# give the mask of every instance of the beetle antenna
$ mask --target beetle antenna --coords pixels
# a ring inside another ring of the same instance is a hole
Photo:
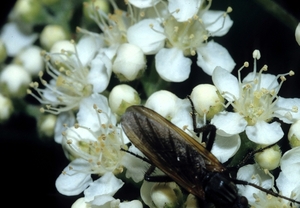
[[[241,180],[236,179],[232,179],[232,181],[236,184],[245,185],[249,185],[264,192],[273,196],[288,200],[289,201],[293,203],[295,203],[300,204],[300,201],[295,200],[279,194],[271,190],[266,189],[261,187],[257,185],[256,184]]]
[[[153,164],[150,162],[151,161],[147,159],[147,158],[132,152],[121,147],[120,150],[128,153],[144,161],[145,162],[150,163],[148,164]]]

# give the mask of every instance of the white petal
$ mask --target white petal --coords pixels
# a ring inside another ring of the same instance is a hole
[[[214,84],[220,92],[224,98],[228,100],[229,101],[233,101],[238,99],[239,98],[240,90],[238,79],[229,72],[226,70],[220,67],[216,67],[212,75],[212,79]]]
[[[115,60],[114,58],[112,69],[114,73],[118,75],[119,75],[120,73],[121,77],[125,77],[128,81],[131,81],[137,78],[140,74],[146,67],[146,59],[144,54],[142,50],[137,46],[133,44],[127,43],[125,43],[119,46],[117,53]]]
[[[155,54],[162,48],[163,48],[165,41],[165,35],[163,34],[163,30],[164,30],[158,21],[154,19],[145,19],[140,21],[136,24],[128,28],[127,33],[127,38],[128,42],[137,46],[147,55],[151,54]],[[153,26],[153,29],[149,26]]]
[[[201,2],[201,0],[169,0],[168,9],[171,14],[175,17],[177,21],[182,22],[186,21],[194,16],[198,12]],[[179,13],[175,11],[179,9]]]
[[[92,183],[84,192],[86,202],[93,202],[91,203],[99,206],[109,201],[114,198],[112,197],[124,184],[125,183],[121,180],[115,177],[113,173],[109,172],[108,172],[103,175],[103,176]]]
[[[151,195],[151,190],[153,186],[157,184],[158,183],[150,182],[144,180],[140,190],[140,194],[142,199],[144,203],[150,207],[155,207],[155,206],[152,200]]]
[[[100,93],[104,91],[107,87],[110,80],[111,75],[112,71],[112,64],[110,59],[105,55],[101,53],[102,54],[98,54],[92,61],[91,64],[91,68],[90,70],[87,78],[89,83],[93,85],[93,92],[96,93]]]
[[[78,56],[82,65],[85,66],[93,59],[100,47],[104,45],[103,40],[98,36],[86,35],[81,38],[76,46],[77,50]]]
[[[295,37],[298,44],[299,46],[300,44],[300,23],[298,23],[298,24],[295,31]]]
[[[240,148],[241,142],[240,136],[237,134],[230,137],[224,137],[220,136],[217,134],[211,151],[218,159],[221,163],[224,163],[225,162],[235,154],[238,150]]]
[[[129,4],[130,3],[135,6],[142,9],[144,8],[151,7],[155,6],[159,1],[160,3],[160,0],[129,0]]]
[[[294,180],[295,179],[299,179],[300,177],[300,147],[296,147],[288,151],[282,156],[280,164],[281,168],[283,174],[290,179]]]
[[[130,154],[125,154],[122,159],[121,163],[125,168],[126,166],[126,178],[132,178],[133,181],[137,183],[143,180],[144,178],[145,173],[149,168],[149,164],[139,158],[136,157]],[[130,152],[134,153],[143,157],[146,157],[133,145],[131,145],[129,149]]]
[[[230,72],[232,71],[235,66],[235,62],[234,61],[229,53],[226,48],[225,48],[219,44],[214,42],[215,41],[210,41],[205,45],[198,48],[197,49],[198,58],[197,59],[197,65],[203,69],[203,71],[209,75],[213,75],[212,74],[214,70],[217,66],[220,66]]]
[[[93,107],[94,104],[96,104],[97,108],[101,110],[107,114],[110,118],[112,123],[115,124],[116,120],[115,116],[112,114],[108,106],[108,102],[106,97],[100,94],[92,94],[91,96],[82,100],[80,104],[79,111],[77,114],[77,119],[80,125],[88,127],[93,131],[95,131],[99,129],[100,128],[99,123],[98,116],[100,117],[101,123],[106,123],[108,120],[107,116],[103,114],[98,114],[94,108]]]
[[[16,23],[12,22],[6,24],[2,27],[1,38],[6,47],[8,56],[14,56],[23,48],[30,45],[38,38],[38,34],[34,33],[35,34],[27,34],[20,30],[20,29]]]
[[[241,180],[247,181],[258,185],[264,188],[269,189],[273,186],[273,180],[270,175],[265,174],[263,170],[261,170],[258,166],[254,164],[255,165],[247,165],[240,168],[237,173],[237,178]],[[253,203],[255,200],[253,196],[253,193],[257,193],[260,191],[259,190],[251,186],[238,185],[239,193],[247,198],[249,202]]]
[[[89,208],[87,204],[85,202],[84,197],[82,197],[78,199],[72,204],[71,208]]]
[[[119,207],[122,208],[143,208],[143,207],[142,203],[138,200],[133,200],[131,201],[127,201],[120,203]]]
[[[92,182],[91,174],[87,173],[86,173],[89,167],[89,163],[86,161],[82,159],[77,159],[73,161],[72,161],[64,170],[62,174],[58,177],[55,183],[55,185],[58,191],[59,192],[64,195],[70,196],[79,194],[87,188]]]
[[[233,24],[233,22],[230,18],[229,15],[226,15],[225,19],[225,23],[224,20],[224,18],[219,18],[221,16],[226,12],[222,11],[214,11],[208,10],[203,14],[201,18],[203,22],[206,26],[206,28],[212,35],[213,36],[222,36],[226,34],[229,30]],[[216,22],[214,21],[218,18],[220,19]],[[224,23],[224,25],[223,26],[223,21]]]
[[[255,86],[261,88],[259,89],[265,88],[271,90],[277,88],[279,85],[278,81],[276,76],[271,74],[262,74],[260,75],[257,73],[250,72],[243,80],[242,82],[244,83],[249,82],[253,82],[253,80],[258,78],[258,76],[262,76],[261,77],[260,81],[261,80],[259,85],[252,85]],[[256,90],[260,90],[258,89],[253,89]]]
[[[217,128],[217,133],[222,136],[230,136],[238,134],[245,130],[246,125],[247,127],[247,123],[246,121],[240,114],[236,113],[228,112],[224,111],[214,116],[210,123],[214,124]]]
[[[177,105],[177,109],[175,114],[174,115],[172,119],[171,117],[171,122],[177,126],[182,129],[186,129],[186,133],[190,134],[189,130],[193,130],[193,122],[191,118],[190,109],[190,102],[186,99],[178,99]]]
[[[275,117],[277,117],[284,122],[289,124],[295,122],[295,121],[300,119],[300,99],[298,98],[287,98],[279,97],[276,103],[276,107],[277,107],[282,110],[278,110],[274,112],[277,114],[279,114],[280,115]],[[297,109],[298,110],[293,112],[292,109],[296,107]]]
[[[258,144],[268,145],[273,144],[280,140],[283,136],[284,134],[281,128],[280,123],[276,122],[270,123],[268,123],[264,121],[257,121],[255,125],[253,126],[247,126],[246,129],[246,133],[249,139],[250,140]]]
[[[33,45],[25,48],[16,56],[14,60],[17,62],[15,63],[21,63],[22,66],[33,76],[37,76],[39,72],[43,70],[44,66],[44,60],[42,56],[41,55],[41,48],[37,46]]]
[[[290,197],[294,199],[299,201],[300,199],[300,181],[297,179],[300,177],[298,176],[297,176],[298,178],[293,178],[292,176],[283,174],[281,171],[277,179],[276,180],[276,184],[281,194],[284,196]],[[294,195],[295,193],[296,195],[296,196]]]
[[[177,103],[178,103],[180,99],[173,93],[166,90],[161,90],[153,93],[147,100],[144,106],[153,110],[164,117],[168,119],[173,118],[177,112],[177,107],[178,109]]]
[[[74,111],[66,111],[68,112],[63,112],[58,115],[55,127],[55,133],[54,137],[55,141],[56,142],[61,144],[63,138],[62,133],[62,132],[66,130],[65,125],[69,126],[70,127],[74,125],[75,123],[75,116],[73,112]]]
[[[189,76],[191,68],[191,63],[192,63],[190,59],[185,57],[182,51],[176,48],[172,48],[168,49],[163,48],[156,54],[155,58],[155,62],[157,71],[161,78],[165,80],[165,81],[174,82],[181,82],[186,80]]]

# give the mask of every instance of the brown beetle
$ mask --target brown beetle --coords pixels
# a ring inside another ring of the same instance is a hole
[[[292,202],[299,203],[299,202],[280,195],[274,192],[262,188],[254,184],[232,178],[227,168],[209,151],[188,134],[157,113],[150,109],[142,106],[130,106],[121,118],[122,127],[129,140],[150,160],[144,159],[152,165],[145,175],[145,180],[153,181],[150,176],[154,169],[154,166],[160,169],[169,177],[190,193],[196,196],[203,201],[212,203],[217,207],[228,207],[243,208],[248,207],[248,202],[246,198],[238,194],[238,190],[236,184],[250,185],[255,187],[272,195],[286,199]],[[210,137],[214,137],[216,129],[213,125],[210,125],[211,129]],[[162,176],[163,177],[155,179],[156,182],[165,182],[166,177]]]

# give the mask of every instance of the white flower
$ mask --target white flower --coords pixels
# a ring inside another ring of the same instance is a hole
[[[295,33],[295,37],[298,44],[299,46],[300,44],[300,23],[299,23],[296,28]]]
[[[155,6],[159,1],[160,3],[160,0],[129,0],[128,2],[133,5],[137,7],[142,9],[144,8],[151,7]]]
[[[56,186],[59,192],[66,195],[75,195],[80,193],[88,187],[86,186],[94,187],[107,182],[108,179],[101,179],[92,182],[91,178],[91,174],[96,174],[106,176],[113,173],[119,173],[123,171],[121,164],[122,157],[126,153],[119,150],[124,145],[121,128],[115,126],[116,124],[116,119],[109,109],[107,100],[104,96],[97,94],[85,99],[81,103],[77,118],[79,123],[72,127],[68,127],[66,131],[63,134],[64,138],[63,139],[62,144],[66,152],[67,157],[71,159],[75,158],[57,179]],[[90,195],[99,195],[99,192],[88,191],[85,195],[91,197]],[[119,189],[120,185],[115,186],[113,182],[111,185],[117,189]],[[101,195],[99,198],[106,197]],[[90,201],[95,199],[88,198]],[[101,109],[97,107],[98,105]]]
[[[26,94],[26,87],[30,84],[31,80],[31,77],[28,71],[23,67],[19,65],[15,64],[10,64],[8,65],[2,69],[0,76],[0,82],[1,92],[2,94],[17,98],[21,98],[25,96]]]
[[[21,30],[18,25],[14,22],[13,22],[5,24],[2,28],[1,37],[1,38],[4,43],[5,44],[8,56],[15,56],[19,51],[27,46],[31,45],[38,37],[38,34],[35,33],[29,34]]]
[[[69,157],[82,158],[86,160],[90,165],[90,173],[95,173],[101,175],[108,171],[113,172],[113,171],[118,172],[122,171],[122,167],[120,165],[120,161],[125,153],[125,152],[120,151],[120,147],[125,144],[122,138],[122,132],[120,128],[116,126],[116,118],[110,111],[106,97],[99,95],[92,95],[92,96],[83,100],[80,105],[79,111],[77,115],[78,124],[73,127],[70,127],[63,133],[64,139],[62,144],[68,153]]]
[[[143,202],[151,208],[158,208],[171,207],[169,208],[177,207],[181,207],[183,203],[183,198],[181,190],[178,185],[174,182],[166,183],[156,183],[144,181],[141,188],[141,197],[143,200]]]
[[[31,46],[23,49],[15,58],[13,62],[21,65],[33,76],[37,76],[39,72],[43,70],[44,64],[43,58],[41,56],[41,49],[37,46]]]
[[[168,9],[171,14],[175,17],[178,22],[183,22],[188,21],[188,20],[193,18],[194,15],[198,15],[197,14],[199,11],[201,5],[205,1],[201,0],[184,0],[186,1],[178,0],[169,0]]]
[[[249,182],[249,183],[253,183],[261,187],[266,189],[270,189],[272,188],[274,184],[273,177],[266,173],[258,167],[258,165],[253,164],[251,165],[247,165],[240,168],[237,173],[237,179]],[[251,204],[255,202],[255,197],[254,199],[253,193],[258,193],[261,191],[251,186],[237,185],[239,190],[239,193],[243,196],[245,196],[248,200],[249,204]]]
[[[58,41],[64,40],[68,39],[69,35],[65,29],[62,26],[58,25],[46,25],[43,29],[40,35],[40,42],[42,46],[45,50],[50,50],[53,45]]]
[[[256,153],[255,156],[255,160],[256,162],[261,168],[269,170],[273,170],[278,167],[280,162],[281,156],[281,151],[279,146],[278,145],[274,145],[276,146],[273,146],[264,150],[264,151]]]
[[[126,178],[130,178],[136,183],[141,182],[144,178],[145,173],[149,168],[150,167],[149,164],[137,157],[131,154],[128,153],[123,156],[121,163],[126,169]],[[142,157],[145,157],[143,153],[132,144],[129,148],[128,151],[134,153],[132,154],[138,155]],[[124,137],[126,137],[125,133],[124,132]]]
[[[213,144],[211,152],[221,163],[225,163],[226,162],[233,156],[234,156],[239,149],[241,145],[241,140],[239,135],[237,134],[230,136],[221,136],[217,134],[216,135],[215,140]]]
[[[193,102],[195,109],[201,118],[202,117],[205,121],[206,119],[210,120],[214,115],[218,113],[224,109],[224,99],[220,94],[215,86],[210,84],[200,84],[195,87],[194,87],[190,96],[190,97]]]
[[[42,84],[47,88],[43,89],[39,88],[38,82],[31,83],[31,87],[37,92],[37,95],[30,90],[27,92],[32,95],[42,104],[47,106],[41,110],[55,114],[58,114],[78,107],[81,100],[89,96],[93,93],[99,93],[105,90],[109,82],[111,74],[111,61],[103,54],[99,54],[95,56],[101,46],[102,42],[97,36],[84,36],[79,42],[76,47],[74,45],[74,51],[62,50],[62,53],[45,53],[46,68],[47,72],[52,78],[49,83],[46,80],[42,79],[43,73],[39,74]],[[52,47],[56,47],[56,43],[55,45]]]
[[[13,106],[12,101],[8,98],[4,96],[0,93],[0,107],[1,105],[0,114],[0,123],[4,121],[8,120],[13,111]]]
[[[93,9],[89,14],[91,19],[93,19],[98,26],[103,32],[103,39],[107,47],[109,47],[104,50],[109,54],[105,54],[110,58],[114,58],[113,57],[116,53],[117,50],[120,45],[127,42],[126,36],[126,32],[131,22],[135,22],[135,20],[132,20],[133,16],[132,15],[128,15],[123,11],[117,8],[117,5],[116,5],[114,0],[110,1],[110,2],[114,8],[114,14],[107,15],[104,11],[100,9],[93,4]],[[91,35],[95,33],[93,33],[80,28],[78,28],[79,31],[85,34],[89,34]]]
[[[284,196],[288,197],[295,200],[300,201],[300,183],[298,179],[299,178],[293,178],[288,175],[286,175],[282,172],[280,172],[278,177],[276,180],[276,184],[279,190],[281,195]],[[289,204],[290,202],[291,201],[283,200],[286,204]]]
[[[105,204],[98,206],[91,203],[88,203],[86,202],[84,197],[80,197],[82,198],[77,199],[71,207],[72,208],[133,208],[143,208],[143,204],[138,200],[126,201],[122,202],[121,203],[119,199],[114,199],[105,203]]]
[[[283,137],[283,133],[279,122],[268,123],[275,117],[276,117],[287,123],[291,123],[300,117],[300,115],[297,110],[300,105],[300,99],[296,98],[292,99],[286,99],[278,96],[278,93],[282,84],[285,80],[285,75],[293,75],[292,71],[285,74],[276,76],[269,74],[263,74],[262,72],[267,70],[267,66],[265,66],[258,72],[256,72],[256,60],[258,51],[254,51],[254,58],[255,62],[253,72],[249,73],[242,82],[240,73],[243,67],[238,71],[238,79],[231,74],[226,70],[217,66],[213,73],[212,79],[214,84],[218,89],[222,95],[234,108],[234,113],[224,112],[219,115],[217,115],[212,119],[212,123],[216,125],[220,134],[227,135],[239,133],[245,130],[248,137],[253,142],[266,145],[275,143]],[[276,82],[278,78],[282,79],[280,83]],[[247,61],[243,66],[248,66]],[[231,123],[229,127],[229,122]]]
[[[124,181],[123,183],[122,180],[116,178],[111,172],[108,172],[105,174],[100,178],[94,181],[84,192],[85,197],[85,201],[94,205],[100,206],[110,201],[113,201],[114,199],[112,196],[124,185]]]
[[[134,80],[140,76],[146,67],[146,59],[141,49],[138,47],[132,44],[125,43],[121,45],[120,45],[117,51],[117,52],[112,68],[113,72],[116,74],[120,81],[130,81]]]
[[[291,125],[288,133],[288,139],[292,148],[299,146],[300,146],[300,120],[297,121]]]
[[[292,149],[284,153],[284,154],[281,159],[280,166],[283,174],[291,180],[292,180],[296,179],[300,177],[300,147],[296,147]]]
[[[164,90],[160,90],[152,94],[147,100],[145,104],[145,107],[147,107],[153,110],[167,119],[177,126],[182,129],[193,129],[192,121],[190,113],[190,102],[186,99],[181,99],[179,98],[174,94],[168,91]]]
[[[57,116],[50,114],[41,114],[38,119],[38,129],[40,137],[45,137],[52,138],[54,135],[54,130],[56,125],[57,117]]]
[[[55,183],[55,185],[58,191],[59,192],[64,195],[70,196],[79,194],[87,188],[92,182],[91,174],[88,174],[85,172],[87,168],[88,164],[85,160],[79,158],[73,161],[65,168],[57,179]]]
[[[124,84],[119,84],[121,85],[116,85],[111,91],[109,95],[109,105],[113,112],[120,116],[124,113],[127,108],[128,107],[132,105],[139,105],[141,102],[141,100],[138,93],[135,89],[128,85]]]
[[[188,4],[177,0],[169,2],[169,7],[176,7],[180,12],[171,11],[176,17],[167,14],[165,19],[161,20],[154,18],[146,18],[129,27],[127,31],[127,36],[128,42],[139,46],[145,54],[156,54],[155,58],[156,62],[156,69],[159,75],[166,81],[180,82],[186,80],[189,76],[190,72],[191,60],[185,56],[194,55],[198,52],[198,60],[197,64],[202,67],[205,72],[211,75],[218,62],[222,61],[225,67],[228,71],[232,70],[235,64],[227,50],[218,44],[212,41],[207,43],[207,38],[214,36],[220,36],[225,34],[231,26],[232,22],[229,17],[226,17],[227,12],[224,13],[207,11],[211,4],[199,8],[200,1],[196,0],[190,0]],[[197,12],[186,12],[192,8]],[[205,12],[209,14],[204,16]],[[179,8],[180,4],[184,5]]]

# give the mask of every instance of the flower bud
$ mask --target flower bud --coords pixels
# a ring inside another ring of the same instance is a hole
[[[132,105],[137,105],[141,103],[141,100],[137,91],[130,86],[125,84],[122,84],[115,86],[110,93],[109,98],[109,103],[111,110],[115,113],[120,116],[124,113],[127,108],[128,107]]]
[[[0,38],[0,63],[3,63],[7,57],[7,53],[6,48],[4,43]]]
[[[37,46],[31,46],[23,50],[15,57],[14,62],[15,63],[21,65],[33,76],[37,76],[39,72],[43,70],[44,64],[43,58],[42,57],[40,53],[41,53],[41,49]]]
[[[20,20],[27,23],[33,23],[37,20],[40,18],[38,18],[42,10],[42,7],[39,1],[37,0],[18,0],[15,5],[13,9],[13,11],[16,17]]]
[[[189,194],[186,200],[184,207],[187,208],[196,208],[200,207],[197,199],[194,195],[190,194]]]
[[[297,121],[291,125],[288,133],[288,138],[290,145],[292,148],[300,146],[300,120]]]
[[[91,18],[90,15],[91,14],[95,12],[94,9],[95,8],[96,8],[108,14],[110,10],[109,8],[109,4],[107,0],[91,0],[89,1],[84,3],[83,10],[83,14],[85,18],[89,19]]]
[[[255,161],[264,169],[272,170],[278,167],[280,162],[281,156],[281,151],[278,145],[276,145],[274,146],[266,149],[262,152],[255,154]]]
[[[179,98],[174,94],[168,91],[164,90],[160,90],[152,94],[147,100],[145,104],[145,106],[155,111],[167,119],[170,120],[174,117],[177,111],[177,106]]]
[[[46,50],[50,50],[51,48],[54,44],[55,43],[62,40],[66,40],[69,38],[69,34],[64,30],[64,28],[59,25],[47,25],[42,31],[40,35],[40,42],[42,47]]]
[[[38,121],[38,129],[40,137],[45,137],[49,138],[53,137],[57,118],[55,115],[51,114],[41,114]]]
[[[84,197],[82,197],[78,199],[72,204],[71,208],[91,208],[91,205],[86,203]]]
[[[223,103],[224,105],[224,99],[220,94],[215,86],[210,84],[200,84],[193,88],[191,95],[191,98],[193,102],[195,109],[199,115],[200,117],[204,117],[209,120],[211,120],[215,114],[216,114],[223,110],[224,108]]]
[[[75,52],[74,44],[71,41],[67,40],[60,40],[62,41],[58,41],[53,44],[50,50],[50,53],[61,53],[62,50],[68,51],[72,51]]]
[[[300,44],[300,23],[299,23],[296,28],[295,33],[295,37],[298,44],[299,46]]]
[[[118,49],[116,57],[113,64],[113,71],[117,76],[120,81],[131,81],[141,76],[142,73],[146,67],[146,60],[142,50],[138,47],[132,44],[131,44],[126,43],[121,45]]]
[[[2,91],[3,94],[9,96],[16,97],[20,98],[26,95],[28,86],[31,81],[31,77],[29,73],[26,71],[24,67],[14,64],[10,64],[5,67],[2,72],[0,76],[0,87]]]
[[[158,183],[152,187],[151,193],[151,197],[153,202],[157,208],[166,208],[164,207],[172,208],[181,207],[181,206],[183,202],[183,198],[182,193],[180,189],[176,183],[172,182],[170,183]]]
[[[3,120],[4,121],[8,120],[13,111],[13,107],[12,102],[9,98],[6,97],[1,94],[0,95],[0,107],[1,105],[0,112],[0,124]]]

